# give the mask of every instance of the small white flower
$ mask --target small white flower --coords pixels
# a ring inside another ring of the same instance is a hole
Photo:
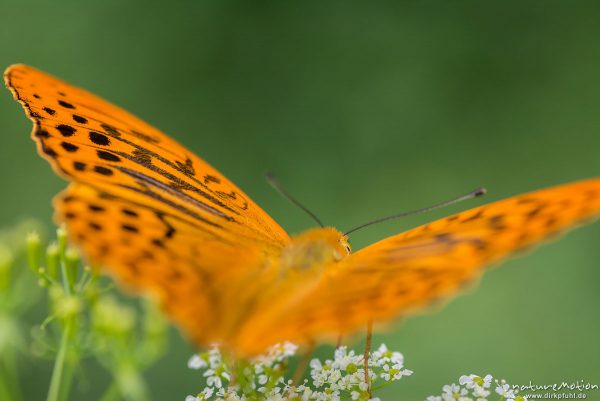
[[[482,386],[484,388],[490,388],[491,384],[493,378],[491,374],[487,374],[483,379],[483,383],[484,382]]]
[[[210,387],[206,387],[198,396],[199,400],[202,401],[207,400],[213,395],[214,391],[214,389]]]
[[[189,359],[188,364],[188,368],[193,369],[201,369],[207,367],[208,365],[207,361],[202,358],[199,355],[195,354]]]
[[[466,401],[465,398],[468,400],[470,398],[464,397],[468,394],[467,390],[453,383],[454,384],[448,385],[444,385],[442,389],[443,390],[442,399],[445,401],[455,401],[457,400],[462,401]]]
[[[223,388],[223,384],[221,378],[216,373],[214,369],[207,369],[203,375],[204,376],[206,377],[206,381],[208,386],[211,387],[215,387],[219,389]]]
[[[335,349],[334,359],[332,363],[332,367],[344,370],[356,370],[360,366],[364,365],[364,355],[356,355],[354,350],[348,351],[346,346],[342,346]]]
[[[442,397],[440,396],[428,396],[425,401],[442,401]]]
[[[317,370],[319,371],[323,369],[323,368],[322,364],[320,360],[316,358],[315,358],[310,361],[310,365],[309,365],[312,370]]]
[[[459,379],[459,384],[467,387],[468,388],[473,388],[475,385],[473,379],[478,376],[471,374],[473,375],[465,376],[467,375],[462,375]]]
[[[507,401],[514,401],[515,395],[515,393],[505,381],[502,382],[496,387],[495,392],[507,399]]]
[[[254,358],[242,370],[236,384],[231,384],[231,373],[232,367],[228,365],[228,360],[224,359],[218,347],[214,347],[202,354],[195,355],[187,362],[190,368],[201,369],[207,385],[204,391],[196,396],[189,396],[186,401],[244,401],[252,400],[287,401],[291,400],[304,401],[338,401],[342,399],[351,399],[357,401],[366,399],[369,385],[365,381],[364,355],[342,346],[336,349],[333,358],[323,361],[314,358],[310,363],[310,379],[305,379],[302,385],[296,386],[286,376],[289,358],[296,353],[297,347],[289,342],[272,346],[265,355]],[[388,350],[386,346],[382,345],[368,357],[370,383],[374,383],[383,378],[388,381],[393,381],[412,374],[412,370],[404,369],[404,360],[402,354]],[[239,383],[243,383],[243,392]]]
[[[476,386],[473,390],[473,395],[477,397],[484,398],[490,395],[490,391],[482,387]]]
[[[459,378],[459,383],[469,389],[473,389],[477,387],[485,388],[489,388],[491,384],[493,377],[489,374],[484,377],[483,378],[474,374],[468,376],[464,375]]]

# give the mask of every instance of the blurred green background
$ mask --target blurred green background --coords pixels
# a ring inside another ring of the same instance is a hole
[[[266,168],[275,171],[286,187],[326,222],[343,230],[376,217],[431,204],[481,186],[489,188],[488,197],[437,212],[375,226],[351,236],[354,249],[428,220],[482,203],[534,189],[600,174],[600,3],[591,1],[467,1],[375,2],[185,1],[175,2],[106,0],[102,2],[7,0],[2,3],[0,31],[0,66],[24,62],[104,96],[159,127],[221,170],[255,199],[290,232],[298,232],[314,225],[304,214],[279,197],[261,178]],[[404,352],[407,367],[417,372],[382,394],[382,399],[420,400],[462,374],[491,372],[515,383],[550,383],[579,380],[600,384],[600,247],[600,224],[595,224],[489,273],[475,290],[434,313],[410,318],[374,340]],[[66,185],[37,154],[29,136],[30,124],[7,90],[0,97],[0,150],[1,226],[10,225],[27,216],[51,224],[51,198]],[[199,376],[185,367],[193,348],[173,330],[169,354],[148,373],[154,400],[181,400],[201,389]],[[44,399],[51,363],[23,365],[27,400]],[[91,382],[84,399],[95,400],[110,379],[102,369],[92,364],[85,369]]]

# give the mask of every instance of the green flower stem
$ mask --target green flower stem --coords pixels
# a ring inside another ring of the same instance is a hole
[[[12,355],[4,354],[0,360],[0,399],[5,400],[18,401],[22,401],[22,395],[18,386],[17,372]]]
[[[1,367],[0,376],[0,399],[5,400],[9,400],[14,399],[14,396],[9,388],[8,384],[10,381],[8,372],[5,371],[5,367],[3,366]]]
[[[373,387],[372,390],[375,391],[379,390],[388,386],[395,382],[389,382],[385,382],[380,385],[376,386]]]
[[[63,331],[60,346],[56,358],[52,374],[49,391],[48,390],[47,401],[62,401],[67,399],[69,393],[72,380],[74,361],[68,359],[68,354],[73,343],[73,339],[75,331],[75,317],[71,316],[66,319]]]

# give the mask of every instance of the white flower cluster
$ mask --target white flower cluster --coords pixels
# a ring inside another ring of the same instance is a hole
[[[441,396],[428,396],[425,401],[487,401],[491,393],[492,385],[492,381],[494,380],[494,390],[500,397],[499,401],[527,401],[526,397],[516,394],[519,392],[513,388],[504,380],[496,380],[489,374],[483,377],[472,374],[468,376],[464,375],[459,378],[459,385],[455,384],[443,385]]]
[[[372,392],[413,373],[404,367],[403,357],[400,353],[389,351],[384,344],[369,355],[368,363],[369,369],[369,385],[365,381],[364,356],[342,346],[335,350],[334,357],[323,362],[314,358],[310,363],[310,381],[306,379],[300,385],[296,385],[290,380],[284,378],[288,365],[288,360],[296,354],[297,346],[288,342],[271,348],[266,355],[258,357],[248,362],[237,362],[232,370],[233,364],[228,364],[216,346],[202,355],[195,355],[189,360],[188,367],[203,370],[207,386],[195,396],[189,395],[185,401],[246,401],[257,400],[282,401],[286,400],[309,401],[337,401],[342,399],[363,400],[379,400],[372,397]]]

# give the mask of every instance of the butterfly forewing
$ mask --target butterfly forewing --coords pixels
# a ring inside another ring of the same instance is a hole
[[[60,174],[73,180],[93,186],[104,192],[136,201],[195,224],[208,232],[221,235],[235,242],[258,242],[264,249],[271,248],[275,252],[289,240],[287,234],[243,192],[207,163],[156,129],[117,107],[89,93],[30,67],[16,64],[5,71],[6,84],[23,105],[34,122],[33,136],[40,152]]]

